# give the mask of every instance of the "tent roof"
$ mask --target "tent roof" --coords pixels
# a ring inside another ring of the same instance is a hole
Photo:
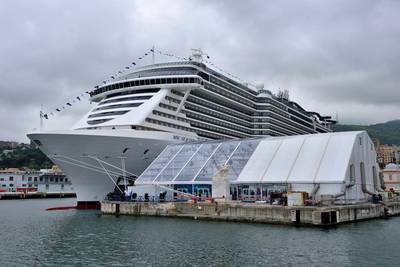
[[[179,183],[212,183],[212,177],[225,165],[229,166],[228,176],[232,183],[340,183],[344,181],[348,165],[357,136],[367,132],[357,131],[355,132],[343,132],[262,138],[210,141],[172,145],[167,146],[164,150],[143,173],[137,180],[137,184],[154,183],[164,183],[168,184]]]

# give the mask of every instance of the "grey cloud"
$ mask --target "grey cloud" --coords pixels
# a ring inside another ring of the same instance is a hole
[[[272,92],[282,88],[290,89],[292,98],[306,108],[333,115],[337,112],[344,123],[369,123],[400,118],[398,106],[400,99],[400,52],[400,26],[399,19],[400,3],[396,1],[343,0],[325,1],[195,1],[26,1],[0,1],[0,31],[2,39],[0,43],[0,122],[9,126],[0,132],[0,139],[26,140],[24,133],[38,127],[38,111],[41,103],[48,109],[64,104],[66,100],[89,89],[122,68],[154,44],[161,49],[186,57],[192,47],[202,47],[216,64],[248,81],[256,82],[263,81]],[[90,108],[89,104],[80,103],[46,123],[47,128],[68,128]]]

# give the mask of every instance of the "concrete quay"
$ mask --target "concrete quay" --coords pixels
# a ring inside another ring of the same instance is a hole
[[[320,207],[314,206],[300,206],[294,207],[269,205],[263,204],[234,202],[220,203],[207,203],[201,202],[197,203],[179,202],[154,203],[150,202],[131,202],[103,201],[101,204],[101,212],[104,214],[146,216],[177,217],[204,220],[231,221],[236,222],[251,222],[281,224],[308,225],[322,226],[353,222],[379,218],[386,218],[400,214],[400,202],[393,202],[374,204],[369,203],[353,205]]]

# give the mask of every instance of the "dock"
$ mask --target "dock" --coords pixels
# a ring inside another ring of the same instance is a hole
[[[29,199],[48,198],[74,198],[76,197],[76,193],[68,192],[4,192],[0,193],[0,200],[13,199]]]
[[[373,219],[386,218],[400,214],[400,202],[394,202],[374,204],[369,203],[353,205],[320,207],[316,206],[301,206],[295,207],[270,205],[253,203],[232,202],[220,203],[214,203],[200,202],[196,203],[184,202],[128,202],[110,201],[106,200],[101,202],[101,210],[102,214],[145,216],[188,218],[198,220],[211,220],[220,221],[243,222],[301,225],[320,226],[327,226]]]

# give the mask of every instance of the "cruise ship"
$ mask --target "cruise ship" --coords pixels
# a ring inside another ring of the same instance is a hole
[[[97,103],[88,113],[69,130],[33,133],[27,134],[30,139],[71,178],[77,194],[78,206],[84,206],[97,203],[113,190],[121,177],[138,177],[168,144],[201,140],[243,138],[262,136],[281,136],[331,132],[330,126],[336,122],[328,116],[322,116],[316,112],[305,111],[299,104],[289,100],[288,93],[281,92],[275,95],[261,84],[254,87],[231,77],[222,71],[218,71],[207,63],[202,50],[194,49],[190,58],[184,61],[153,64],[130,71],[108,83],[94,88],[90,93],[90,101]]]

